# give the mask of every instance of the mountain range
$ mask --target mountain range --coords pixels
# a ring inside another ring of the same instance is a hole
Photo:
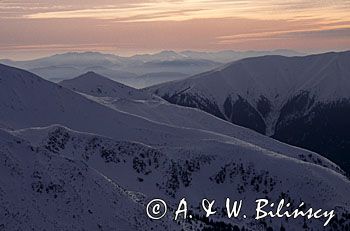
[[[238,126],[201,110],[172,104],[146,90],[135,89],[113,81],[94,72],[89,72],[79,77],[56,84],[27,71],[0,64],[0,163],[1,167],[0,190],[0,227],[6,230],[27,229],[82,230],[146,230],[206,230],[230,229],[237,230],[280,230],[286,227],[290,230],[310,229],[319,230],[344,230],[349,227],[350,207],[350,183],[343,170],[327,159],[316,153],[285,144],[246,128]],[[307,207],[330,209],[335,209],[337,215],[326,228],[323,220],[285,219],[267,219],[256,221],[253,216],[255,198],[269,198],[272,202],[284,198],[296,207],[304,200]],[[214,219],[207,219],[198,206],[202,198],[224,199],[228,196],[246,201],[245,211],[247,219],[227,219],[220,210]],[[178,202],[183,196],[189,201],[191,214],[199,219],[174,222],[171,212],[165,219],[152,221],[146,216],[145,204],[152,198],[162,198],[167,201],[170,211],[174,211]]]
[[[333,52],[322,54],[298,57],[268,56],[249,58],[233,62],[216,69],[183,80],[170,82],[150,87],[148,90],[175,104],[197,108],[207,112],[229,122],[246,127],[287,143],[315,151],[335,162],[342,167],[345,171],[350,172],[350,138],[348,130],[350,126],[350,98],[350,52]]]
[[[277,54],[290,56],[301,55],[301,53],[289,50],[277,50],[275,51],[251,51],[243,52],[231,51],[209,52],[187,51],[180,52],[168,51],[163,51],[158,53],[137,55],[126,57],[110,54],[105,54],[97,52],[70,52],[32,60],[20,61],[4,60],[0,60],[0,63],[28,70],[51,81],[58,82],[66,79],[70,79],[83,74],[89,71],[93,71],[122,83],[138,88],[149,86],[173,80],[177,80],[206,71],[208,71],[225,63],[247,57],[257,56],[271,54]]]

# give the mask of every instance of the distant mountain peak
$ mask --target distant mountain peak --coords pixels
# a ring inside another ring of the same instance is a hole
[[[93,51],[86,51],[82,52],[68,52],[57,54],[48,57],[55,57],[72,56],[82,56],[80,57],[87,56],[99,56],[104,57],[102,56],[115,57],[119,57],[119,56],[112,54],[99,52]]]
[[[141,99],[145,99],[151,97],[148,93],[125,85],[121,83],[117,82],[99,74],[93,71],[88,71],[86,73],[72,79],[66,80],[61,81],[59,84],[63,86],[72,90],[94,96],[99,97],[110,97],[118,98]]]
[[[178,53],[172,50],[164,50],[158,53],[159,54],[165,54],[169,55],[169,54],[173,55],[174,54],[178,54]]]
[[[87,72],[81,75],[74,78],[72,79],[76,79],[78,78],[83,79],[94,78],[98,80],[102,79],[107,80],[113,81],[113,82],[118,83],[114,81],[104,76],[99,74],[94,71],[87,71]],[[62,82],[64,82],[63,80]]]

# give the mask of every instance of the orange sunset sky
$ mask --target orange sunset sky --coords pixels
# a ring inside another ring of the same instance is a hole
[[[209,51],[230,49],[235,50],[268,50],[285,48],[306,52],[317,52],[333,50],[345,50],[350,48],[350,0],[190,0],[135,0],[131,1],[121,0],[112,1],[108,0],[95,1],[89,0],[34,1],[30,0],[0,0],[0,58],[25,59],[69,51],[97,51],[127,55],[136,53],[155,52],[161,50],[205,50]]]

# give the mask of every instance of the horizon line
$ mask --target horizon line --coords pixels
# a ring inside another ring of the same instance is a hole
[[[314,50],[307,50],[303,51],[295,49],[282,48],[270,49],[272,50],[264,49],[237,50],[231,49],[206,50],[200,49],[183,49],[179,50],[173,49],[162,49],[146,52],[148,51],[142,52],[131,52],[127,55],[123,52],[115,52],[99,50],[80,50],[76,51],[74,50],[68,51],[70,50],[58,52],[47,52],[46,54],[38,55],[33,54],[32,57],[24,58],[14,58],[14,55],[10,55],[11,57],[0,57],[0,60],[21,61],[27,61],[45,58],[51,57],[57,55],[63,55],[71,53],[74,54],[81,54],[92,53],[106,55],[113,55],[122,58],[131,58],[135,56],[142,55],[154,55],[159,54],[165,52],[173,52],[179,54],[186,52],[196,52],[209,53],[232,52],[240,53],[259,52],[284,52],[282,51],[289,52],[293,52],[298,53],[303,56],[304,55],[320,54],[324,53],[337,52],[345,52],[350,50],[350,48],[344,49],[336,49]]]

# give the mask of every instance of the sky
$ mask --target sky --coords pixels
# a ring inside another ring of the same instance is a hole
[[[97,51],[122,55],[131,55],[137,53],[151,53],[163,50],[199,50],[203,51],[232,50],[260,50],[291,49],[303,52],[320,52],[334,50],[350,50],[350,0],[131,0],[62,0],[58,1],[50,0],[0,0],[0,58],[21,59],[26,59],[70,51]]]

